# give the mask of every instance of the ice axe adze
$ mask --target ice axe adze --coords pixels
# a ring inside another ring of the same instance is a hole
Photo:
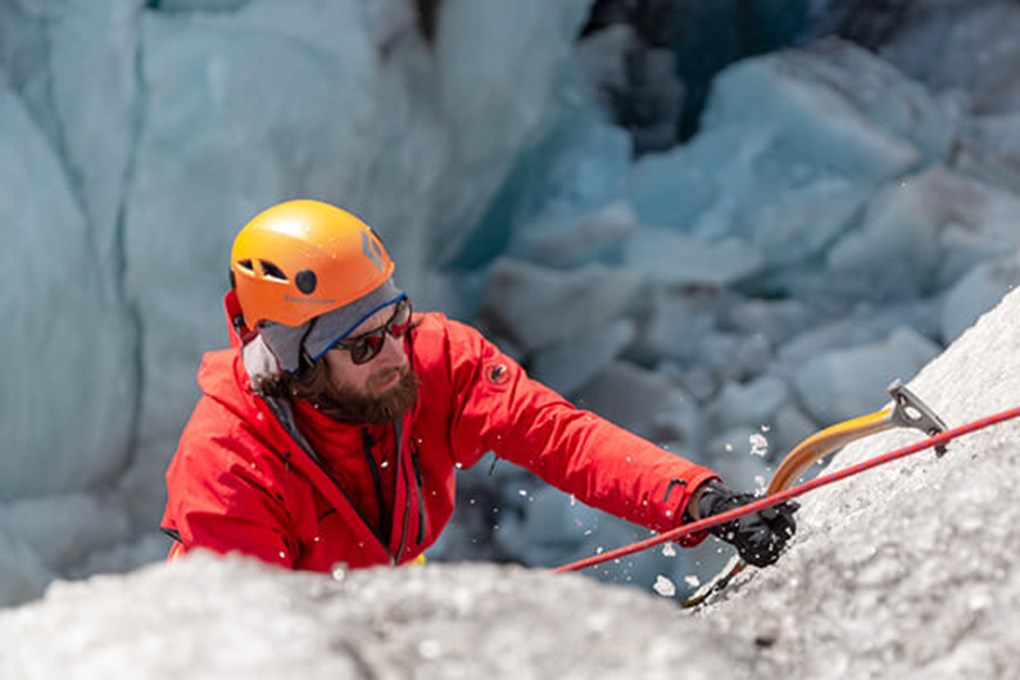
[[[897,379],[886,390],[892,398],[892,405],[882,410],[835,424],[812,435],[800,443],[786,455],[773,475],[765,495],[769,496],[789,488],[812,465],[828,454],[858,439],[897,427],[910,427],[921,431],[928,437],[948,430],[945,423],[919,398]],[[685,607],[697,606],[710,595],[721,590],[747,566],[739,556],[734,556],[719,574],[704,584],[681,604]],[[946,451],[945,444],[935,447],[936,455],[941,457]]]

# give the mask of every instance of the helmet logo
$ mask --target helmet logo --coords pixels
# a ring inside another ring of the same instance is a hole
[[[381,246],[374,240],[369,238],[368,232],[362,231],[362,246],[363,254],[372,261],[372,263],[382,272],[385,268],[382,259],[382,253]]]

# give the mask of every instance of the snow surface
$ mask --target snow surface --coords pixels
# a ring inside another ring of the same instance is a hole
[[[125,576],[97,576],[82,582],[56,582],[42,600],[0,612],[0,678],[266,678],[303,677],[468,678],[587,678],[605,674],[621,677],[1014,678],[1020,670],[1020,574],[1015,553],[1020,541],[1020,511],[1013,500],[1020,462],[1020,421],[1010,421],[951,442],[944,458],[926,451],[803,496],[797,537],[775,567],[749,571],[692,613],[677,607],[676,584],[660,574],[653,583],[658,596],[569,574],[491,565],[444,565],[334,572],[333,576],[285,571],[235,556],[192,555],[176,563],[150,566]],[[920,372],[910,387],[954,426],[1016,405],[1020,386],[1020,293],[1016,291]],[[835,456],[828,469],[838,469],[918,439],[918,433],[898,429],[857,442]]]

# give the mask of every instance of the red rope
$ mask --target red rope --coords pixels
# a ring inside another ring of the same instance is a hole
[[[660,535],[552,569],[556,573],[579,570],[620,558],[666,542],[703,531],[778,504],[816,489],[858,474],[864,471],[929,448],[939,446],[959,437],[1020,416],[1020,407],[1015,407],[965,424],[912,444],[872,458],[838,471],[808,481],[729,511],[683,525]]]

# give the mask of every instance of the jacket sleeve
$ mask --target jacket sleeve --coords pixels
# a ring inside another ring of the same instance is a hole
[[[167,472],[168,499],[162,527],[178,541],[171,554],[171,559],[195,549],[205,549],[220,553],[239,552],[272,564],[293,568],[298,548],[287,527],[291,526],[287,509],[279,492],[279,478],[274,469],[271,456],[258,456],[260,441],[222,407],[207,397],[202,397],[182,435],[177,452]]]
[[[679,525],[691,493],[704,482],[717,477],[714,472],[660,448],[590,412],[576,408],[552,390],[529,378],[519,365],[470,327],[448,320],[448,357],[454,405],[453,436],[455,456],[462,465],[471,465],[487,451],[530,470],[551,485],[574,496],[586,504],[656,531],[666,531]],[[704,533],[681,541],[685,545],[693,545],[704,538]]]

